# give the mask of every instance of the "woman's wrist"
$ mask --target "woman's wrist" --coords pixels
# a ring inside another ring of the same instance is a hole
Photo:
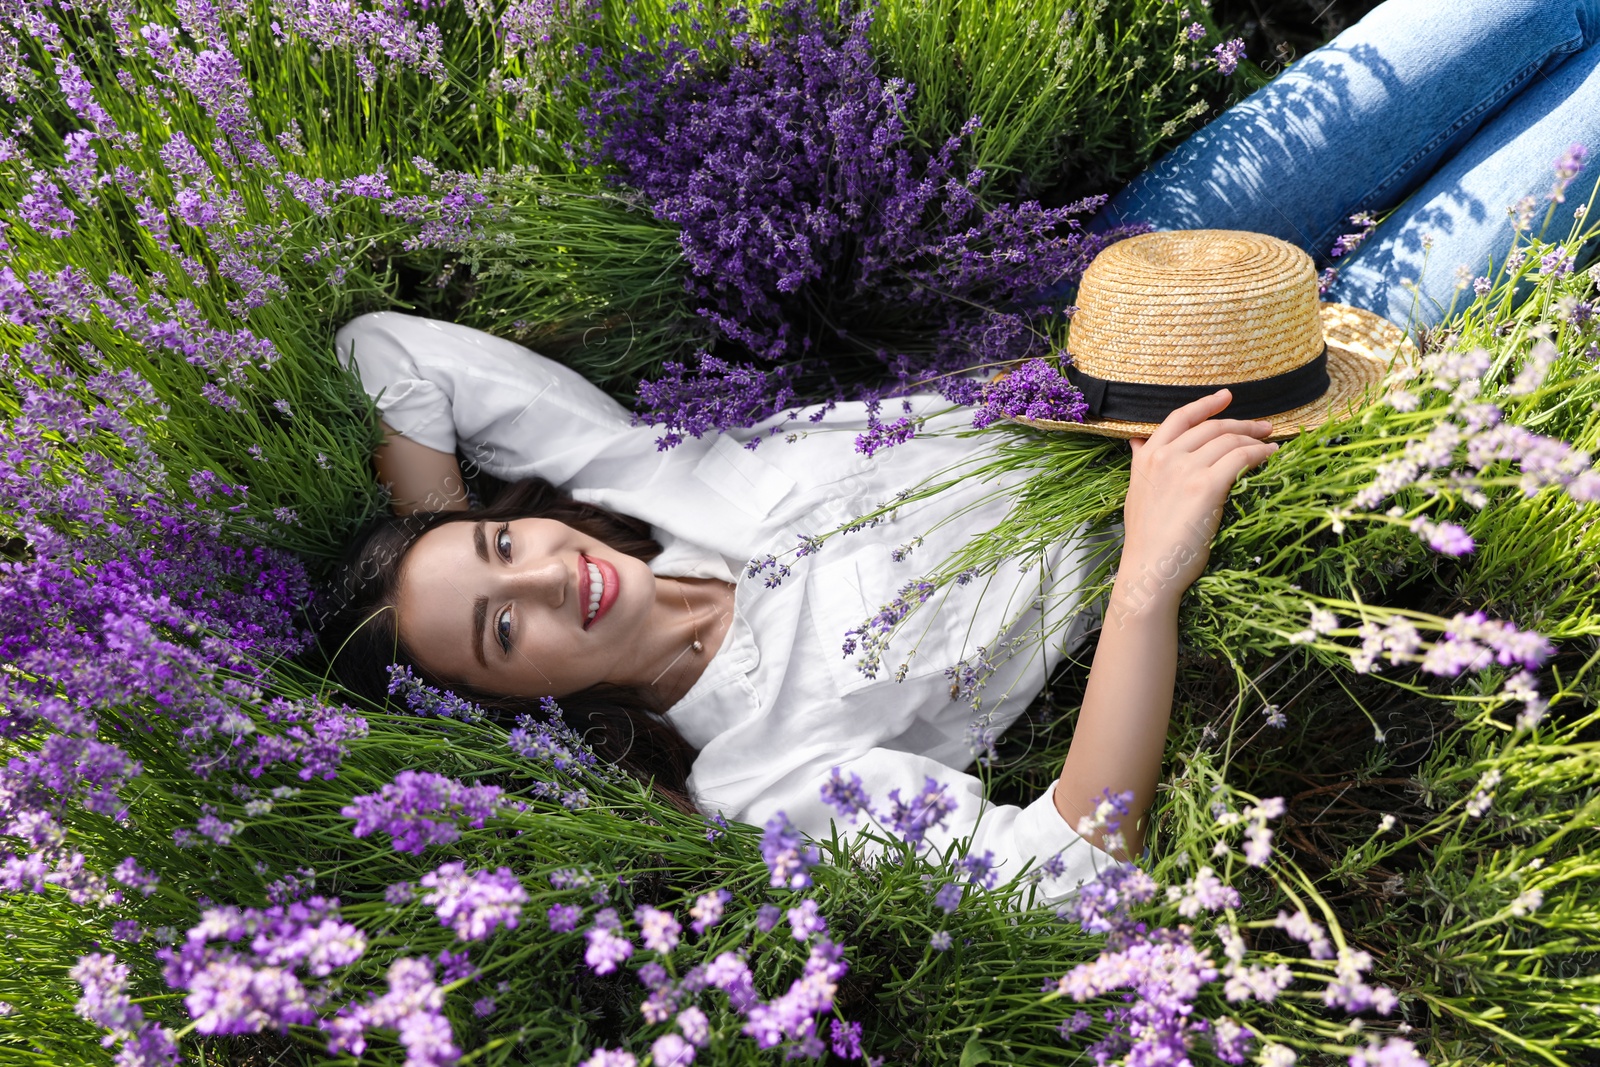
[[[1117,574],[1108,602],[1106,621],[1108,625],[1150,621],[1176,623],[1179,605],[1188,585],[1173,576],[1162,574],[1160,568],[1131,562],[1125,558]]]

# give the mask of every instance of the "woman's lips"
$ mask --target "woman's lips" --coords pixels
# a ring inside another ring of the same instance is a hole
[[[598,607],[593,618],[586,621],[583,628],[587,630],[599,623],[617,598],[619,591],[619,577],[615,569],[608,561],[586,556],[583,557],[586,573],[589,563],[593,565],[601,575],[602,591]],[[583,603],[589,602],[586,596]],[[587,576],[584,587],[587,588]]]

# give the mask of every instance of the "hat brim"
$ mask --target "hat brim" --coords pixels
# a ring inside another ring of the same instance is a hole
[[[1262,418],[1269,419],[1274,426],[1266,440],[1279,440],[1291,437],[1331,420],[1355,413],[1376,400],[1377,389],[1398,356],[1412,347],[1403,330],[1375,313],[1348,305],[1322,302],[1319,309],[1327,348],[1328,391],[1316,401]],[[1015,417],[1012,421],[1040,429],[1077,432],[1124,439],[1149,437],[1160,424],[1095,418],[1079,423]],[[1229,416],[1225,408],[1220,417]]]

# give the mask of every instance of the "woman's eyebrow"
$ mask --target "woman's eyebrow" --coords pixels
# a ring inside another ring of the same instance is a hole
[[[473,652],[477,662],[486,670],[487,664],[484,649],[484,638],[485,634],[488,598],[480,596],[475,599],[473,614]],[[481,538],[481,527],[479,532]]]
[[[480,520],[474,524],[473,535],[475,551],[482,561],[486,563],[490,563],[485,533],[484,523]]]

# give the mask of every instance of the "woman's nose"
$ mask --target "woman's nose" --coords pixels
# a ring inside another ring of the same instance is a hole
[[[558,557],[548,556],[525,562],[523,566],[517,568],[506,577],[513,593],[527,596],[540,603],[555,607],[561,606],[564,602],[571,583],[571,575],[566,563]]]

